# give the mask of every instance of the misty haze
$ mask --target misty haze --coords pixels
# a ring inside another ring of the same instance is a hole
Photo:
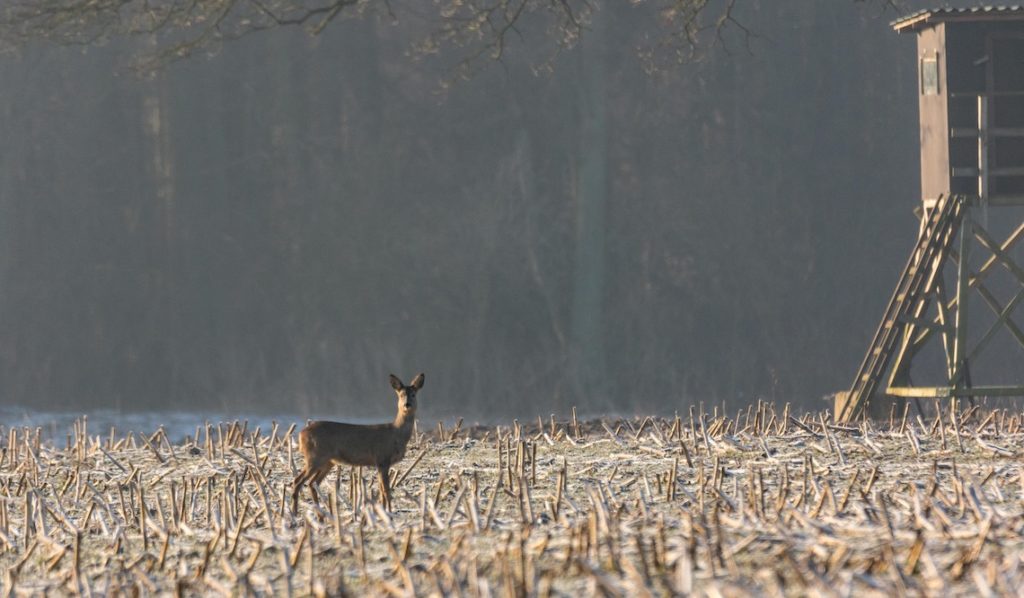
[[[475,48],[441,44],[435,53],[412,48],[438,25],[427,16],[371,10],[364,18],[337,19],[316,36],[294,26],[255,33],[137,73],[136,59],[154,52],[147,36],[76,46],[32,42],[0,56],[0,202],[3,244],[0,265],[0,398],[12,424],[22,412],[128,414],[147,410],[367,420],[391,418],[395,408],[387,374],[429,373],[420,417],[490,421],[550,414],[672,414],[700,401],[737,410],[760,398],[805,409],[829,407],[822,397],[848,386],[917,231],[918,169],[914,42],[889,30],[896,13],[872,2],[740,2],[733,25],[695,61],[650,63],[643,53],[661,34],[649,8],[605,2],[578,43],[553,57],[552,25],[536,14],[511,38],[500,61],[477,61],[466,79],[452,75]]]
[[[1024,6],[936,8],[917,0],[0,0],[0,596],[445,597],[1020,596],[1024,583],[1024,329],[1017,323],[1024,298]]]

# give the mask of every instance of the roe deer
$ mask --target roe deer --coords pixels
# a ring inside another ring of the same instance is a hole
[[[297,512],[298,498],[302,485],[307,482],[315,504],[320,505],[316,487],[337,463],[358,466],[374,466],[378,470],[382,501],[386,509],[391,510],[390,467],[403,458],[413,430],[417,404],[416,395],[424,384],[424,373],[419,373],[407,387],[394,374],[390,375],[390,382],[398,397],[397,416],[392,424],[360,425],[327,421],[315,421],[303,428],[299,435],[299,448],[305,459],[305,467],[293,482],[293,512]]]

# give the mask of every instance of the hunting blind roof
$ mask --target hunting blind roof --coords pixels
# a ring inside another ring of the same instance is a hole
[[[925,9],[919,10],[894,21],[890,24],[897,32],[912,31],[940,22],[958,21],[959,22],[997,20],[1024,20],[1024,5],[1003,5],[997,6],[985,5],[966,8],[954,8],[948,7]]]

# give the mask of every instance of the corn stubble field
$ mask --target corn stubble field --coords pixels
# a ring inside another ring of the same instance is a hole
[[[304,490],[298,514],[290,511],[290,481],[301,466],[294,429],[250,430],[244,421],[198,426],[195,436],[175,444],[162,432],[94,435],[84,419],[59,443],[41,440],[39,429],[5,429],[0,469],[0,584],[4,595],[80,594],[287,595],[710,595],[1016,595],[1024,586],[1024,435],[1022,413],[955,407],[925,419],[905,411],[884,421],[847,426],[833,424],[826,413],[795,417],[764,403],[732,417],[695,410],[680,418],[581,422],[548,420],[490,428],[443,428],[415,433],[406,459],[394,469],[394,512],[379,507],[375,473],[341,466],[323,482],[319,509]]]

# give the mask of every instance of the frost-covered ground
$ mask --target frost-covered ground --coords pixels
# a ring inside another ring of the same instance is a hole
[[[27,427],[40,429],[43,438],[60,445],[67,434],[74,432],[75,421],[86,419],[89,434],[109,436],[112,427],[118,437],[127,432],[151,434],[162,427],[172,442],[182,442],[187,438],[194,438],[197,429],[208,423],[213,425],[235,421],[248,422],[248,428],[253,431],[258,427],[265,431],[270,430],[276,422],[281,429],[286,429],[293,423],[300,429],[309,420],[321,419],[361,424],[371,424],[391,421],[393,417],[393,405],[389,402],[376,417],[352,417],[342,412],[314,414],[308,417],[286,412],[268,414],[256,412],[250,413],[193,410],[139,411],[104,409],[85,411],[55,410],[37,410],[22,406],[0,406],[0,429]],[[439,422],[446,427],[453,427],[461,417],[425,412],[417,423],[420,430],[435,430]],[[476,418],[464,426],[500,423]]]
[[[109,435],[112,427],[119,436],[129,431],[151,434],[162,426],[172,442],[181,442],[187,437],[194,437],[197,428],[207,422],[214,424],[241,419],[238,413],[230,414],[212,411],[186,411],[178,410],[137,412],[102,409],[84,412],[80,411],[43,411],[20,407],[0,407],[0,425],[7,428],[18,427],[41,428],[44,438],[51,439],[56,443],[73,431],[76,420],[86,419],[89,433],[93,435]],[[263,413],[242,416],[250,422],[250,428],[260,427],[268,431],[275,421],[286,428],[293,422],[301,427],[306,421],[294,414],[268,415]]]
[[[393,511],[380,509],[373,473],[340,467],[322,483],[320,507],[303,492],[297,513],[290,510],[290,482],[302,464],[289,424],[263,426],[254,420],[204,426],[195,442],[175,442],[161,433],[119,435],[72,422],[72,441],[47,442],[31,429],[0,427],[0,587],[19,595],[58,594],[313,595],[636,596],[654,595],[777,596],[1018,595],[1024,581],[1024,418],[1018,413],[966,410],[932,419],[912,417],[856,426],[834,425],[824,413],[793,418],[763,405],[735,419],[711,415],[671,420],[548,421],[521,426],[425,429],[413,437],[406,459],[395,467]],[[159,429],[146,419],[143,430]]]

